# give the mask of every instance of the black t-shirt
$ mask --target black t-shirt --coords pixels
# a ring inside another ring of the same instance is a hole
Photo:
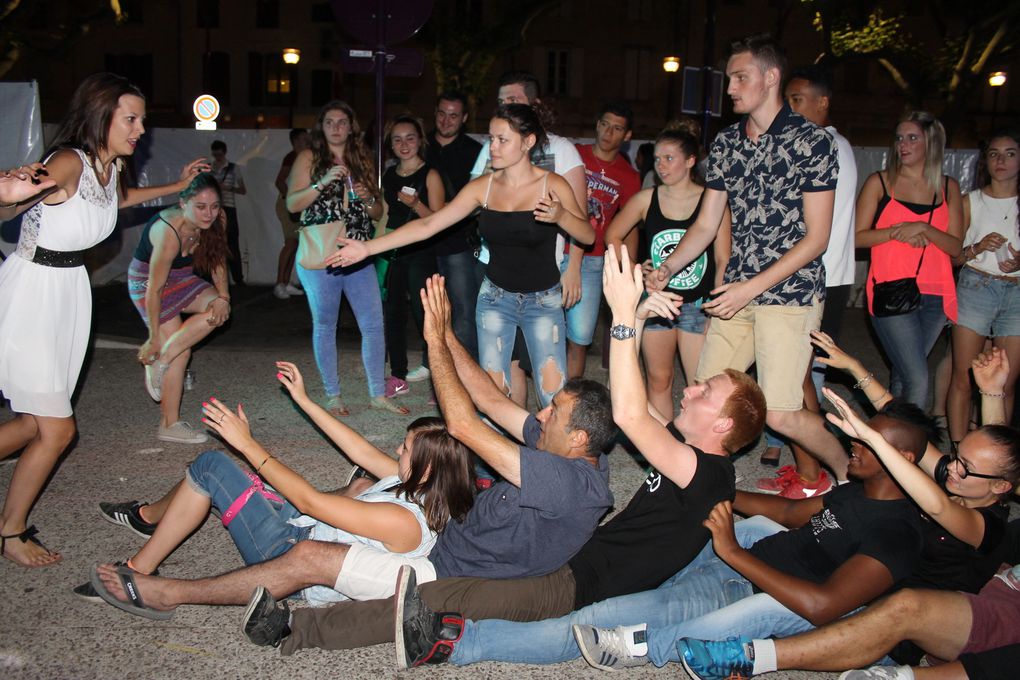
[[[713,455],[694,449],[697,459],[696,471],[686,488],[681,488],[667,477],[653,469],[625,508],[609,521],[599,527],[589,541],[569,562],[576,582],[575,609],[611,597],[639,592],[657,587],[684,567],[701,551],[711,538],[710,533],[702,524],[717,503],[735,497],[735,474],[732,462],[725,456]]]
[[[700,210],[703,194],[691,215],[687,219],[676,220],[665,217],[662,213],[659,203],[658,194],[660,186],[653,189],[644,225],[649,260],[657,267],[669,257],[689,228],[695,222]],[[715,240],[711,245],[682,270],[673,276],[667,284],[666,289],[684,296],[684,302],[692,302],[707,297],[715,285]]]
[[[479,142],[462,132],[452,141],[444,146],[437,142],[434,134],[429,135],[429,143],[426,149],[426,159],[429,165],[437,169],[442,177],[446,191],[447,203],[470,181],[470,174],[482,146]],[[469,217],[438,233],[435,248],[437,256],[452,255],[473,249],[476,242],[476,221],[474,217]]]
[[[867,555],[883,563],[891,573],[894,582],[899,582],[913,573],[919,561],[923,540],[919,514],[910,499],[876,500],[865,498],[863,484],[849,483],[838,487],[823,497],[823,510],[815,514],[803,527],[769,536],[755,543],[749,551],[770,565],[790,575],[817,583],[824,583],[838,567],[855,555]]]
[[[398,200],[397,196],[404,186],[416,190],[419,200],[428,207],[429,197],[427,183],[427,177],[431,167],[427,162],[416,171],[408,176],[402,176],[398,174],[396,165],[389,167],[385,172],[382,179],[383,196],[387,205],[388,215],[386,226],[388,231],[401,227],[407,223],[418,219],[418,215],[408,206]],[[430,255],[438,235],[425,240],[402,247],[396,252],[401,256],[421,253]]]
[[[900,586],[946,590],[955,590],[974,593],[979,592],[1007,558],[1007,544],[1004,540],[1008,508],[1005,504],[997,504],[977,510],[984,516],[985,530],[981,545],[977,549],[951,535],[935,521],[922,514],[924,545],[918,569]]]

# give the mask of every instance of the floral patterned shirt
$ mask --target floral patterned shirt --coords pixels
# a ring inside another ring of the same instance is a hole
[[[313,203],[302,211],[300,221],[302,226],[316,225],[339,221],[345,222],[347,237],[354,240],[367,241],[373,238],[375,230],[374,224],[361,200],[347,200],[348,206],[344,207],[346,190],[344,182],[338,180],[325,185]]]
[[[785,103],[767,131],[753,142],[746,133],[747,117],[720,132],[711,145],[706,182],[708,188],[726,192],[732,216],[732,253],[724,277],[725,282],[747,281],[774,264],[806,235],[803,211],[803,193],[835,190],[838,173],[837,146],[830,133],[793,112]],[[774,286],[753,300],[751,304],[766,305],[807,306],[824,298],[825,286],[824,270],[820,255],[785,280]]]

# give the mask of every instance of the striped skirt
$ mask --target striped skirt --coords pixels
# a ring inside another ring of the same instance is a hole
[[[164,323],[176,317],[204,291],[213,287],[208,282],[194,274],[193,268],[190,266],[171,270],[160,299],[160,324]],[[133,258],[128,270],[128,291],[131,299],[144,321],[148,325],[145,296],[149,280],[149,264]]]

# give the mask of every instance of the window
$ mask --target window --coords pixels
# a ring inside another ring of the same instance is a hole
[[[279,27],[279,0],[256,0],[255,5],[255,24],[256,28],[270,29]]]
[[[563,49],[550,49],[547,53],[546,84],[545,90],[550,95],[564,95],[568,93],[569,81],[569,50]]]
[[[105,70],[122,76],[137,86],[150,101],[156,97],[153,88],[153,62],[152,53],[142,54],[105,55]]]
[[[219,28],[220,20],[220,5],[219,0],[196,0],[196,7],[197,27],[208,29]]]
[[[314,107],[318,107],[323,105],[334,98],[334,72],[330,69],[314,69],[311,74],[311,94],[310,105]]]
[[[624,49],[624,99],[638,101],[648,100],[649,94],[651,53],[649,48],[630,47]]]
[[[230,104],[230,57],[228,53],[222,52],[210,52],[203,55],[202,64],[202,72],[203,92],[213,94],[224,107]]]
[[[249,56],[249,105],[254,106],[266,105],[271,106],[288,106],[296,102],[297,90],[297,69],[284,64],[279,52],[264,54],[252,52]]]

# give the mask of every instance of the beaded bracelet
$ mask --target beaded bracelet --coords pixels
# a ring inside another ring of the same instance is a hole
[[[1003,398],[1006,396],[1005,393],[991,393],[979,390],[979,394],[985,397],[996,398]]]
[[[864,389],[870,384],[874,377],[874,375],[869,372],[866,376],[857,381],[854,385],[854,389]]]

